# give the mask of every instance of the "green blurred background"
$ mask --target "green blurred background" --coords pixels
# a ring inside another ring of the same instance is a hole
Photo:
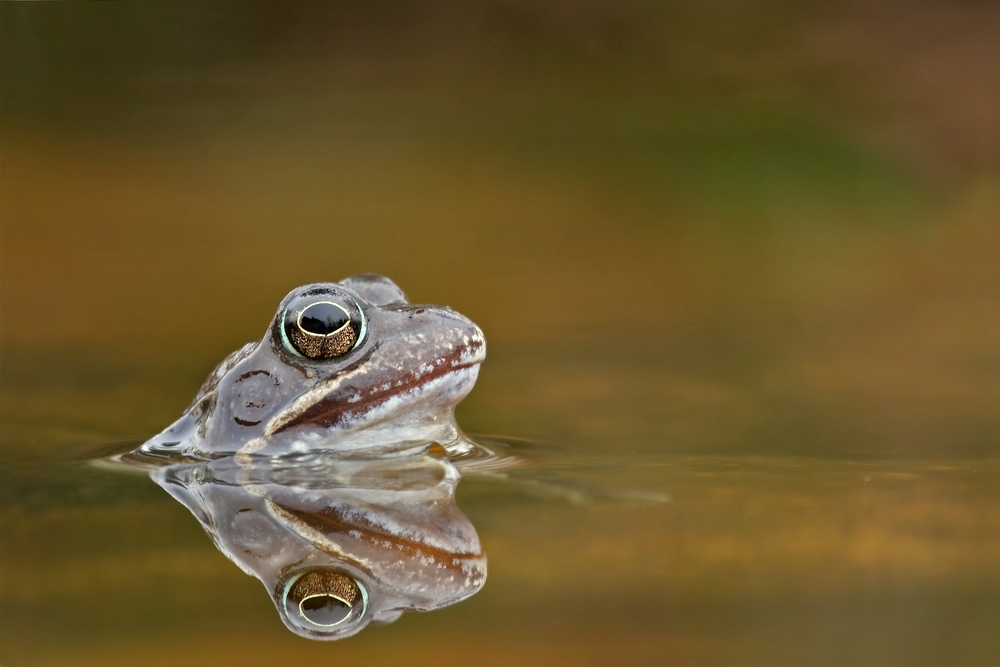
[[[996,454],[1000,423],[1000,9],[991,2],[811,3],[722,1],[705,3],[589,2],[359,3],[4,3],[2,15],[2,372],[5,418],[33,432],[55,425],[89,430],[96,439],[148,434],[176,412],[214,360],[262,332],[279,298],[295,285],[372,270],[392,276],[418,301],[448,303],[484,326],[492,355],[464,416],[471,429],[601,444],[612,438],[672,451],[928,457]],[[162,391],[117,393],[124,375]],[[66,402],[37,395],[66,390]]]
[[[185,656],[265,662],[332,654],[285,636],[262,592],[213,551],[192,521],[149,484],[14,475],[83,456],[101,442],[150,436],[176,418],[214,364],[237,346],[262,335],[279,300],[294,286],[365,272],[388,274],[416,301],[449,304],[484,327],[490,347],[478,386],[458,412],[468,431],[529,440],[547,464],[676,497],[669,509],[543,506],[466,481],[464,502],[491,557],[491,588],[467,603],[336,647],[359,660],[433,659],[449,623],[452,662],[515,659],[494,632],[518,632],[526,663],[583,664],[625,656],[634,664],[662,664],[667,651],[683,664],[988,664],[998,660],[1000,466],[979,463],[1000,457],[1000,4],[973,0],[804,2],[723,0],[695,3],[482,0],[474,2],[117,2],[0,4],[0,467],[5,473],[4,574],[61,572],[48,589],[93,602],[96,589],[131,590],[113,574],[130,563],[159,579],[160,622],[195,632]],[[150,649],[144,634],[116,636],[109,626],[133,613],[109,598],[92,618],[70,604],[66,624],[92,636],[89,654],[54,643],[32,578],[1,592],[27,664],[104,664],[119,647],[172,665],[183,642]],[[238,648],[192,628],[231,613],[224,590],[253,609],[262,646]],[[45,560],[53,532],[90,555],[71,562]],[[183,624],[191,600],[176,592],[205,585],[220,591]]]

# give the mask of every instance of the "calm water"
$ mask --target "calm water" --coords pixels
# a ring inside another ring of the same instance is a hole
[[[380,664],[673,664],[988,665],[1000,662],[1000,12],[988,3],[813,5],[730,1],[698,9],[630,3],[537,3],[310,5],[283,10],[247,5],[111,3],[3,3],[0,18],[0,665],[275,664],[328,661]],[[146,477],[94,466],[94,453],[143,441],[175,419],[222,356],[263,334],[279,300],[293,287],[367,271],[388,274],[416,301],[450,305],[482,326],[490,347],[477,387],[458,410],[459,423],[472,434],[508,440],[524,464],[498,474],[467,475],[458,486],[458,504],[475,525],[489,560],[489,581],[474,598],[333,643],[309,642],[284,629],[264,588],[219,553],[189,513]]]

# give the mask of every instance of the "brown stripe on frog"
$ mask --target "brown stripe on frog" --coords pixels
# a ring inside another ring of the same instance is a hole
[[[351,402],[346,397],[358,393],[355,389],[338,387],[333,393],[298,413],[281,415],[271,422],[266,431],[266,435],[274,435],[294,426],[309,424],[328,427],[338,426],[360,417],[382,405],[396,395],[401,394],[454,372],[478,365],[480,361],[462,364],[461,358],[475,355],[483,346],[483,340],[474,340],[467,344],[455,349],[435,361],[433,370],[420,374],[416,371],[411,371],[403,375],[403,379],[390,382],[390,387],[381,390],[385,383],[380,383],[361,394],[359,400]]]
[[[415,560],[429,556],[449,570],[463,571],[463,561],[485,558],[483,552],[459,552],[451,551],[391,534],[377,528],[366,521],[347,520],[337,510],[330,508],[317,512],[310,512],[285,506],[272,500],[273,504],[282,511],[295,518],[303,524],[323,535],[360,533],[361,537],[355,537],[360,541],[365,539],[388,551],[399,554],[405,558]],[[462,573],[467,576],[467,572]]]

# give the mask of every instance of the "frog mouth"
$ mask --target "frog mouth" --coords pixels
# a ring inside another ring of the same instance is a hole
[[[426,403],[430,410],[449,410],[470,392],[478,375],[478,368],[485,356],[485,343],[480,339],[474,340],[412,370],[383,369],[389,378],[372,386],[365,386],[373,371],[370,365],[363,364],[314,387],[299,397],[286,409],[272,418],[265,428],[264,435],[271,436],[296,426],[309,425],[324,427],[352,428],[390,419]],[[395,370],[395,378],[388,370]]]

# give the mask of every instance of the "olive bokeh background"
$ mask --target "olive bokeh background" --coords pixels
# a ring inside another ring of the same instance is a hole
[[[347,656],[378,662],[414,652],[415,659],[582,664],[620,654],[635,663],[982,664],[999,661],[1000,454],[1000,6],[975,0],[816,2],[717,0],[705,3],[484,1],[470,2],[3,3],[0,7],[0,457],[4,476],[2,578],[0,620],[20,634],[0,633],[2,664],[99,664],[117,651],[157,664],[177,658],[179,632],[204,660]],[[491,349],[477,388],[458,412],[467,430],[534,442],[535,456],[566,473],[673,495],[670,508],[550,504],[474,480],[463,482],[464,506],[480,529],[492,562],[488,590],[456,609],[419,616],[331,648],[284,638],[264,595],[208,546],[192,520],[141,481],[57,466],[112,440],[148,437],[176,417],[217,360],[264,332],[278,302],[292,287],[360,272],[388,274],[416,301],[449,304],[483,326]],[[261,645],[238,648],[222,638],[237,599]],[[130,628],[120,594],[151,616],[150,627]],[[870,496],[847,481],[874,476],[891,485]],[[846,542],[808,531],[825,516]],[[178,589],[203,591],[194,616]],[[53,612],[41,592],[67,599],[65,614]],[[42,555],[64,539],[73,560]]]

